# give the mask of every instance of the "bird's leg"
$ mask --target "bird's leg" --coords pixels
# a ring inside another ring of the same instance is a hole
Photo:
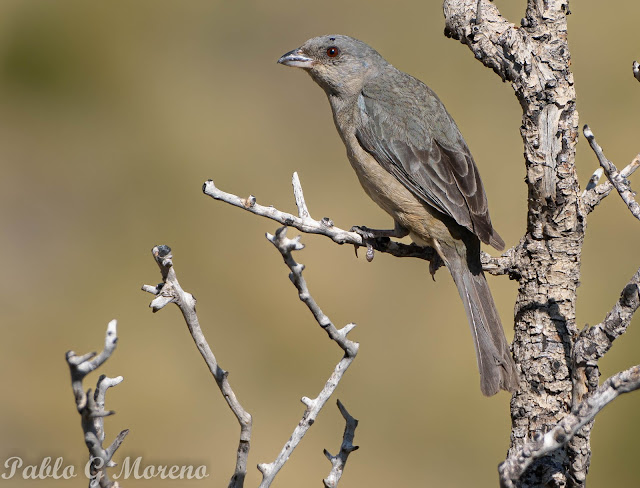
[[[409,234],[409,230],[400,225],[398,222],[394,222],[394,229],[373,229],[363,226],[353,226],[350,231],[355,232],[361,236],[367,248],[366,258],[369,263],[374,259],[374,249],[370,241],[380,238],[392,238],[390,237],[401,238],[406,236]],[[355,249],[357,254],[357,246]]]
[[[433,258],[429,263],[429,271],[432,277],[433,281],[435,281],[435,274],[438,269],[445,263],[448,267],[448,263],[444,255],[439,242],[434,238],[432,244],[436,252]]]

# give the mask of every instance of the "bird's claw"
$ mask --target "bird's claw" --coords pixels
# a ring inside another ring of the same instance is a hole
[[[373,230],[365,226],[352,226],[350,230],[350,232],[354,232],[361,236],[364,240],[369,240],[374,239],[377,237]]]

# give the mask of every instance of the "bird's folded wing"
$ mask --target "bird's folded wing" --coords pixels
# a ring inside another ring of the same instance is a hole
[[[360,95],[358,102],[361,118],[356,135],[361,146],[418,198],[454,220],[474,233],[485,243],[490,243],[497,234],[493,229],[490,221],[486,196],[476,167],[469,150],[457,127],[435,94],[417,80],[411,79],[420,85],[412,87],[411,93],[419,96],[405,99],[402,90],[389,90],[370,82]]]

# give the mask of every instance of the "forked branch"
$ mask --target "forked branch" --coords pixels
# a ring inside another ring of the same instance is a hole
[[[573,401],[574,405],[581,401],[588,391],[594,391],[598,384],[599,375],[596,369],[599,361],[611,348],[613,341],[625,333],[631,322],[633,316],[640,306],[640,269],[638,269],[622,291],[619,299],[602,322],[592,327],[585,327],[581,332],[573,347]]]
[[[337,405],[345,421],[345,428],[343,436],[343,440],[340,451],[337,455],[333,456],[325,449],[324,453],[327,458],[332,464],[332,468],[328,477],[323,480],[325,488],[335,488],[338,484],[341,477],[348,458],[349,454],[359,448],[359,446],[354,446],[353,441],[358,422],[359,421],[351,416],[338,399]]]
[[[640,220],[640,205],[634,199],[635,194],[631,189],[630,185],[626,178],[630,174],[640,165],[640,155],[637,156],[623,172],[619,172],[614,164],[606,158],[602,149],[596,141],[593,133],[587,124],[583,129],[584,134],[597,157],[602,168],[607,176],[610,183],[617,191],[633,215]],[[600,203],[598,200],[595,204]]]
[[[84,434],[85,442],[90,454],[90,488],[118,488],[119,484],[110,480],[106,468],[117,465],[111,460],[129,432],[128,428],[122,431],[107,448],[102,446],[105,439],[104,418],[116,412],[105,410],[105,398],[107,389],[116,385],[123,381],[123,376],[112,378],[101,375],[98,380],[95,392],[92,394],[91,390],[85,392],[82,384],[85,376],[99,367],[109,358],[115,350],[117,343],[117,323],[115,319],[108,324],[104,349],[99,355],[94,352],[79,356],[71,350],[66,353],[66,360],[70,370],[73,390],[76,402],[77,409],[81,416],[81,422]]]

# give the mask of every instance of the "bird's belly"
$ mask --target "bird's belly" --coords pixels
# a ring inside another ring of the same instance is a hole
[[[410,231],[410,236],[415,243],[422,245],[434,246],[434,241],[451,241],[451,233],[441,219],[442,217],[437,211],[421,201],[400,182],[380,165],[372,156],[357,145],[355,148],[348,148],[349,159],[358,177],[360,183],[368,196],[397,222]]]

